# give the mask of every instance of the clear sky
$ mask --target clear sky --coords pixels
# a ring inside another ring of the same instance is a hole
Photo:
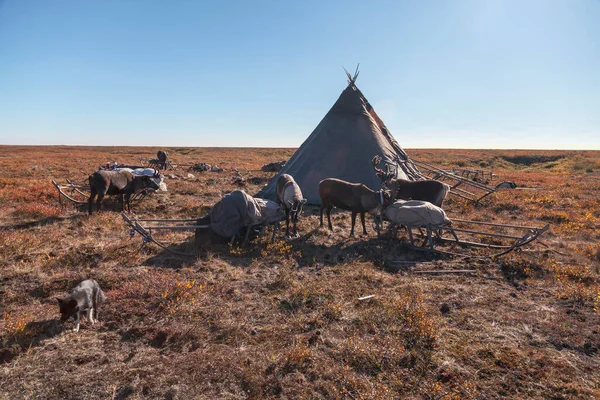
[[[403,147],[600,149],[600,0],[579,0],[325,1],[241,0],[237,1],[129,0],[0,0],[0,144],[172,145],[177,146],[299,146],[328,111],[347,83],[341,66],[353,71],[359,62],[361,73],[356,83]]]

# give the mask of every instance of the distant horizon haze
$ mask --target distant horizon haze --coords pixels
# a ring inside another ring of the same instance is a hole
[[[563,150],[600,150],[600,1],[594,0],[457,0],[450,2],[405,0],[283,2],[272,0],[217,2],[130,0],[97,2],[26,0],[0,0],[0,145],[80,145],[198,147],[260,147],[297,148],[308,137],[347,86],[342,66],[352,72],[361,63],[357,85],[403,148]]]

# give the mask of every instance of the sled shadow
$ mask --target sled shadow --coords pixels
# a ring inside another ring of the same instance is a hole
[[[86,216],[78,214],[66,217],[49,217],[38,220],[20,224],[10,225],[4,225],[0,226],[0,230],[16,230],[27,229],[35,227],[39,227],[48,225],[52,225],[59,222],[68,221],[73,221],[81,219]]]

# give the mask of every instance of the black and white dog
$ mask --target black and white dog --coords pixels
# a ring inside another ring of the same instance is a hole
[[[87,319],[93,324],[98,321],[98,309],[100,304],[104,302],[106,298],[99,285],[95,280],[84,280],[76,286],[70,294],[66,296],[56,298],[60,307],[61,321],[67,321],[72,315],[75,320],[75,325],[72,331],[79,332],[81,315],[87,311]]]

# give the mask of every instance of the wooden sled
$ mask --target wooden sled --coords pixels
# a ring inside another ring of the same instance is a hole
[[[57,189],[58,193],[58,200],[62,208],[66,204],[72,204],[77,208],[78,206],[87,205],[90,192],[89,185],[87,186],[80,184],[75,183],[67,179],[65,184],[59,184],[53,179],[52,182],[53,186]]]
[[[413,162],[428,178],[440,181],[450,185],[450,194],[477,203],[497,191],[497,189],[475,181],[471,179],[464,177],[449,171],[443,170],[430,164],[413,160]]]
[[[407,228],[411,248],[420,251],[445,254],[457,254],[443,250],[436,247],[440,244],[447,244],[453,247],[489,249],[495,251],[490,257],[494,258],[502,256],[531,243],[548,230],[551,225],[548,224],[541,228],[535,227],[467,220],[453,219],[452,225],[426,226],[419,229],[417,236],[422,239],[421,244],[417,244],[417,239],[413,233],[413,228]],[[397,230],[395,224],[391,222],[393,237],[397,238]],[[489,232],[490,229],[495,230],[510,231],[507,233]],[[483,237],[478,241],[476,237]]]
[[[89,184],[85,183],[76,183],[66,178],[66,184],[60,184],[53,180],[51,181],[53,185],[57,190],[59,204],[63,207],[68,204],[72,205],[78,210],[85,205],[87,206],[90,195],[90,191]],[[140,201],[149,193],[146,189],[142,191],[134,194],[130,200],[132,204],[134,204]]]
[[[420,172],[428,179],[433,179],[450,185],[450,194],[473,202],[478,203],[485,198],[499,190],[495,187],[492,187],[476,181],[460,175],[451,171],[444,170],[434,165],[416,160],[402,160],[398,157],[395,158],[395,166],[389,166],[399,171],[399,165],[404,163],[411,162],[414,166],[418,167]],[[490,173],[490,180],[494,176]]]
[[[134,216],[129,217],[125,212],[121,213],[123,219],[130,229],[130,237],[134,237],[136,233],[140,235],[144,244],[151,242],[166,250],[175,254],[187,256],[192,256],[195,254],[178,252],[170,249],[168,244],[156,239],[153,234],[153,231],[163,231],[167,230],[174,231],[183,231],[187,230],[192,231],[201,230],[210,228],[210,224],[198,224],[199,219],[140,219]],[[251,230],[259,230],[258,238],[261,238],[267,225],[253,225],[244,227],[245,231],[242,246],[246,246],[248,242]],[[273,241],[280,224],[278,222],[274,224],[273,234],[270,241]],[[238,234],[234,234],[229,240],[229,244],[233,244],[236,238],[241,238]]]
[[[139,163],[143,165],[141,168],[153,168],[157,170],[165,170],[174,169],[174,165],[173,165],[171,160],[169,159],[164,163],[159,160],[155,158],[146,158],[140,157],[139,159]]]

